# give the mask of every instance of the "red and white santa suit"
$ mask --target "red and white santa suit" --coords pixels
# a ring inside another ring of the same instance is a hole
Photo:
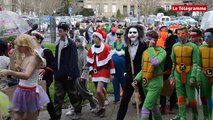
[[[99,48],[95,47],[95,43],[89,50],[87,56],[87,61],[90,65],[89,69],[92,76],[92,81],[95,82],[101,81],[106,83],[110,82],[110,76],[111,74],[115,74],[115,70],[114,65],[112,60],[111,47],[103,43],[102,42]]]

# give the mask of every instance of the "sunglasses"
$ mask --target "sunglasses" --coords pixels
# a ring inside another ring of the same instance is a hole
[[[146,37],[145,40],[147,42],[148,42],[152,40],[156,41],[155,40],[155,39],[150,37]]]
[[[131,33],[136,34],[137,32],[136,31],[132,32],[130,30],[129,34],[133,34]]]
[[[176,34],[179,36],[186,36],[188,34],[185,32],[180,32]]]
[[[115,35],[120,36],[124,35],[122,34],[116,33],[118,34]]]
[[[209,35],[204,35],[205,40],[206,39],[213,38],[213,34],[207,34]]]

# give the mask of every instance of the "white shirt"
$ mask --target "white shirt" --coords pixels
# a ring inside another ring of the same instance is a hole
[[[133,61],[134,59],[139,45],[139,41],[137,41],[139,40],[135,41],[133,46],[130,45],[129,47],[130,51],[129,52],[131,53],[129,53],[131,56]]]
[[[34,87],[38,85],[39,76],[40,70],[38,69],[36,69],[33,73],[28,80],[24,80],[20,79],[19,84],[21,86],[30,87]],[[25,71],[23,68],[23,73]]]
[[[60,39],[58,50],[58,71],[60,67],[60,62],[61,52],[65,45],[65,41],[61,41]]]

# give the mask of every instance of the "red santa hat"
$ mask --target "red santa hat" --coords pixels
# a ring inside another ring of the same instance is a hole
[[[97,29],[97,33],[98,32],[102,35],[103,39],[106,39],[107,33],[101,29]]]
[[[97,31],[98,32],[94,32],[92,35],[93,38],[94,34],[96,36],[100,39],[103,40],[103,34],[101,32]]]

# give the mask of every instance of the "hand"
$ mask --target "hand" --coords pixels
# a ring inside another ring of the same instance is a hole
[[[114,79],[114,75],[110,75],[110,80],[112,81]]]
[[[116,54],[116,50],[114,50],[116,49],[112,50],[112,54]]]
[[[201,82],[198,82],[197,85],[200,89],[201,87]]]
[[[90,74],[88,80],[92,80],[92,76]]]
[[[71,80],[73,78],[69,76],[68,76],[67,80]]]
[[[0,70],[0,77],[4,77],[8,76],[11,71],[12,70],[8,70],[7,69],[3,70]]]
[[[118,56],[124,55],[126,53],[123,51],[118,51],[116,52]]]
[[[190,80],[190,86],[194,86],[195,83],[194,80]]]
[[[155,46],[155,41],[154,40],[150,40],[149,43],[149,47],[151,47]]]
[[[12,59],[14,59],[15,55],[15,49],[12,49],[8,52],[8,56]]]
[[[170,85],[175,86],[175,79],[173,78],[171,79],[170,80]]]
[[[85,80],[81,78],[80,77],[80,82],[83,82]]]
[[[47,72],[46,71],[45,69],[41,69],[40,71],[40,75],[44,76],[43,75]]]
[[[132,84],[133,88],[137,89],[135,88],[137,88],[137,83],[139,83],[135,80],[133,80]]]

